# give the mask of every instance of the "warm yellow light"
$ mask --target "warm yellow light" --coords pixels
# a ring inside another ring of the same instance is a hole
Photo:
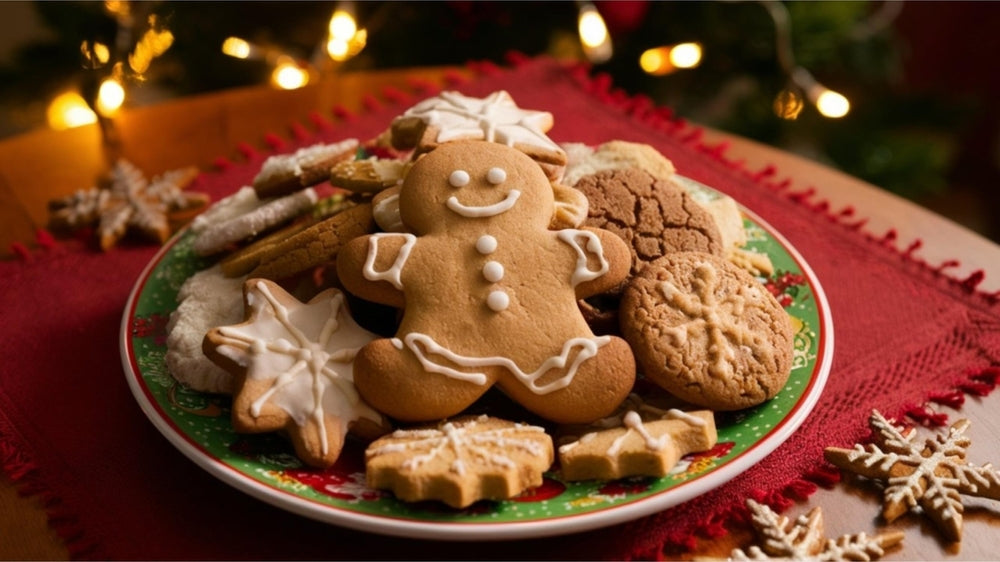
[[[309,79],[308,73],[293,62],[285,61],[277,65],[272,73],[272,83],[277,87],[288,90],[300,88],[308,83]]]
[[[99,87],[96,106],[98,113],[104,116],[109,116],[114,114],[123,105],[125,97],[125,91],[123,86],[116,78],[108,78],[103,81]]]
[[[675,67],[687,69],[696,67],[700,64],[702,56],[702,51],[701,46],[697,43],[690,42],[678,44],[672,47],[669,55],[670,61]]]
[[[791,89],[785,88],[776,97],[773,104],[773,108],[776,115],[782,119],[791,120],[796,119],[804,107],[805,103],[801,95],[797,92]]]
[[[80,49],[88,68],[98,68],[109,62],[110,58],[110,51],[106,44],[94,41],[82,41]]]
[[[97,122],[97,117],[80,94],[76,92],[66,92],[59,95],[50,102],[47,111],[47,120],[51,128],[58,130],[64,130]]]
[[[639,62],[640,68],[645,72],[652,75],[666,74],[663,69],[669,66],[669,60],[668,53],[666,48],[661,47],[646,50],[640,55]]]
[[[581,41],[585,48],[595,48],[603,44],[608,41],[608,31],[603,19],[597,10],[593,5],[587,5],[582,8],[579,15],[578,24],[578,29]]]
[[[348,58],[349,45],[347,40],[335,37],[331,37],[327,44],[327,51],[331,58],[338,61],[342,61]]]
[[[831,118],[839,118],[844,116],[850,111],[850,104],[848,99],[841,94],[831,90],[825,89],[816,97],[814,102],[818,110],[823,116]]]
[[[354,36],[357,31],[357,25],[355,19],[349,12],[339,9],[334,12],[329,23],[329,34],[332,39],[339,39],[346,42]]]
[[[365,47],[367,39],[367,32],[364,28],[355,32],[351,38],[345,39],[331,36],[326,46],[327,52],[332,59],[339,62],[344,61],[358,54]]]
[[[105,0],[104,5],[106,10],[113,15],[120,16],[128,16],[131,12],[131,6],[127,0]]]
[[[222,45],[222,52],[225,54],[236,58],[245,59],[249,58],[252,52],[252,47],[248,42],[240,38],[231,36],[225,39]]]
[[[161,55],[172,46],[174,38],[173,34],[168,30],[159,31],[152,29],[145,32],[128,58],[129,64],[133,71],[139,74],[145,73],[148,69],[153,59]]]

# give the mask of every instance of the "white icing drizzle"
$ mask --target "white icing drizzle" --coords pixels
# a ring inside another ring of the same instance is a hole
[[[484,266],[482,272],[484,278],[491,283],[496,283],[503,279],[505,271],[503,265],[496,261],[488,261]]]
[[[370,281],[386,280],[398,289],[402,290],[403,286],[401,279],[402,268],[416,242],[416,236],[409,233],[375,233],[369,236],[369,249],[363,269],[363,276]],[[378,251],[378,242],[383,238],[392,236],[404,237],[404,242],[400,249],[394,262],[389,269],[382,271],[375,271],[374,266]]]
[[[446,202],[446,206],[455,213],[468,218],[482,218],[495,216],[503,213],[511,209],[519,198],[521,194],[520,190],[515,189],[511,189],[504,199],[494,204],[482,206],[467,206],[459,202],[456,196],[449,197]]]
[[[488,171],[487,176],[487,181],[491,184],[498,185],[506,181],[507,175],[505,170],[501,168],[497,167],[493,167]]]
[[[481,372],[463,372],[435,362],[428,355],[440,355],[450,362],[469,369],[489,367],[498,367],[506,369],[531,391],[541,396],[566,387],[571,383],[580,365],[588,359],[596,355],[599,349],[611,341],[611,336],[599,336],[591,338],[578,337],[570,339],[564,343],[560,354],[546,358],[534,372],[526,373],[510,358],[497,356],[481,357],[473,357],[460,355],[435,342],[431,336],[413,331],[402,338],[394,338],[393,344],[398,347],[404,344],[414,353],[425,370],[480,385],[486,384],[487,376]],[[540,385],[535,382],[551,369],[565,369],[565,374],[546,384]],[[573,356],[574,349],[579,351]]]
[[[493,253],[497,248],[498,244],[496,238],[490,235],[481,235],[477,241],[475,246],[477,251],[481,254],[486,255]]]
[[[468,172],[464,170],[455,170],[450,174],[449,179],[449,185],[456,188],[464,186],[468,184],[470,180],[470,176]]]
[[[505,310],[509,307],[510,299],[506,293],[500,290],[495,290],[490,292],[487,298],[487,306],[495,312],[500,312]]]
[[[559,239],[572,247],[577,253],[577,259],[576,266],[571,278],[571,283],[574,287],[583,282],[594,280],[608,272],[610,266],[603,253],[603,247],[597,235],[590,231],[574,229],[564,229],[557,232]],[[599,270],[592,270],[588,268],[588,253],[594,255],[598,258],[600,265]],[[580,238],[584,238],[584,244],[580,243]]]
[[[369,459],[387,454],[415,452],[400,465],[403,471],[416,471],[426,464],[439,459],[449,461],[448,470],[462,476],[473,466],[495,466],[510,470],[518,465],[504,452],[515,451],[537,457],[546,450],[532,435],[545,434],[541,427],[517,423],[506,427],[483,429],[479,425],[487,421],[486,415],[464,423],[446,422],[434,429],[397,430],[389,436],[396,441],[370,447],[365,453]]]
[[[323,303],[307,304],[304,313],[323,316],[324,321],[314,342],[291,317],[289,308],[278,300],[264,281],[260,280],[254,286],[254,293],[248,294],[248,304],[255,309],[265,305],[269,306],[276,323],[266,321],[218,328],[226,342],[218,350],[248,366],[247,377],[254,379],[273,379],[270,388],[255,399],[250,406],[250,414],[258,418],[267,402],[272,403],[286,411],[300,427],[312,419],[319,431],[323,455],[329,452],[329,439],[324,421],[328,413],[338,419],[342,438],[347,432],[348,422],[363,417],[374,420],[380,419],[379,415],[363,403],[353,383],[353,361],[360,347],[375,338],[352,321],[343,306],[344,296],[338,292]],[[257,293],[263,298],[263,304],[254,297]]]

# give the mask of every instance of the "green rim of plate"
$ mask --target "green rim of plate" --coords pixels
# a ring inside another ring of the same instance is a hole
[[[709,452],[686,456],[669,475],[659,478],[639,477],[614,481],[562,482],[557,469],[547,474],[542,487],[512,501],[482,501],[460,511],[432,502],[409,504],[364,486],[363,445],[350,443],[335,466],[325,471],[303,466],[285,440],[272,434],[237,435],[230,425],[229,397],[188,390],[172,378],[165,363],[167,321],[177,305],[175,296],[186,279],[214,262],[197,257],[191,249],[194,234],[183,230],[162,248],[137,281],[122,321],[122,356],[129,383],[144,412],[175,446],[217,477],[274,505],[329,522],[393,534],[435,537],[426,528],[442,529],[441,538],[521,537],[571,531],[608,524],[658,511],[694,497],[731,479],[777,447],[802,422],[821,393],[832,355],[832,326],[821,287],[803,259],[774,229],[744,209],[744,223],[748,238],[746,250],[767,254],[776,273],[761,280],[786,308],[795,326],[793,367],[787,384],[775,398],[756,407],[734,413],[717,413],[718,445]],[[719,196],[714,190],[686,179],[684,185],[697,199],[709,200]],[[482,526],[484,533],[465,532]],[[529,522],[536,531],[521,530]],[[452,524],[464,529],[452,534]],[[512,526],[519,530],[496,531]]]

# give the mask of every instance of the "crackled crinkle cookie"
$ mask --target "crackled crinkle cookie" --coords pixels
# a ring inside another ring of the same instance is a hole
[[[165,362],[171,375],[179,382],[192,389],[203,392],[230,394],[234,387],[233,376],[206,357],[202,348],[203,337],[212,327],[239,322],[242,318],[242,287],[244,279],[225,276],[216,265],[193,274],[183,283],[177,294],[178,307],[170,314],[167,330]]]
[[[369,487],[390,490],[402,501],[438,500],[456,508],[464,508],[480,500],[505,500],[542,484],[544,472],[551,466],[554,458],[552,440],[541,427],[485,416],[474,417],[468,416],[421,427],[397,430],[371,443],[366,451],[366,479]]]
[[[399,206],[406,233],[378,233],[353,240],[338,254],[337,271],[344,288],[361,298],[405,309],[395,337],[373,341],[358,353],[355,382],[365,398],[388,416],[407,421],[430,421],[459,414],[495,384],[516,402],[550,421],[583,423],[607,415],[627,396],[635,376],[634,358],[624,339],[594,335],[579,312],[576,300],[620,284],[629,268],[628,247],[610,232],[590,228],[549,230],[555,202],[549,181],[535,162],[518,150],[500,144],[480,141],[446,142],[416,161],[400,189]]]
[[[483,140],[503,144],[520,150],[538,162],[551,180],[561,177],[566,161],[566,154],[559,145],[547,137],[546,133],[552,128],[554,122],[551,112],[520,109],[507,92],[500,90],[482,98],[469,97],[453,91],[447,91],[418,103],[393,120],[391,126],[392,142],[397,148],[408,149],[414,148],[414,158],[444,143],[459,140]]]
[[[668,255],[648,265],[631,279],[621,299],[621,332],[632,347],[641,370],[646,377],[683,400],[712,410],[735,410],[757,405],[775,396],[787,381],[791,367],[793,332],[788,315],[774,297],[749,273],[719,256],[697,252],[681,252]]]
[[[204,350],[208,357],[232,373],[236,381],[232,409],[233,425],[236,431],[250,433],[284,431],[289,434],[298,456],[309,465],[324,467],[332,465],[338,459],[348,430],[371,440],[389,430],[387,421],[361,399],[353,383],[354,358],[359,348],[376,337],[355,323],[346,306],[343,292],[328,288],[306,303],[300,302],[275,283],[261,279],[248,279],[244,286],[245,322],[213,328],[204,337]]]
[[[633,476],[662,476],[668,473],[685,454],[709,450],[718,442],[713,413],[708,410],[684,411],[677,408],[662,409],[646,403],[637,395],[632,394],[613,416],[600,420],[588,427],[578,429],[576,435],[561,439],[558,451],[562,476],[567,481],[598,479],[610,480]]]
[[[353,158],[360,144],[358,140],[352,138],[329,144],[320,143],[300,149],[293,153],[274,155],[266,159],[252,183],[253,187],[260,198],[270,198],[289,194],[321,183],[329,179],[330,170],[336,163]]]
[[[650,145],[620,140],[613,140],[601,144],[594,148],[581,143],[565,143],[560,145],[567,153],[567,164],[562,181],[565,185],[575,186],[583,177],[607,170],[638,168],[661,180],[670,180],[677,172],[671,161]]]
[[[267,232],[311,210],[318,200],[318,196],[314,188],[306,188],[296,192],[270,201],[247,212],[213,224],[199,231],[191,246],[197,255],[206,256],[216,254],[227,250],[235,244],[251,240],[263,233]]]

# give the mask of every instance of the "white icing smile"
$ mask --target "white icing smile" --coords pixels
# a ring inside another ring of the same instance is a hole
[[[457,197],[453,196],[447,199],[446,206],[452,211],[462,216],[470,218],[484,218],[498,215],[511,209],[519,198],[521,194],[520,190],[512,189],[504,199],[494,204],[483,206],[468,206],[464,205],[458,201]]]

